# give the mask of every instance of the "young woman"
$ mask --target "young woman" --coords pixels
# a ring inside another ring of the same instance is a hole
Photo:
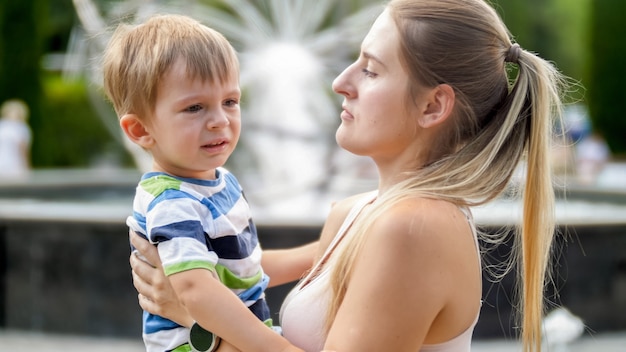
[[[359,58],[334,81],[333,90],[344,97],[341,124],[336,133],[337,144],[352,153],[371,157],[379,170],[379,183],[377,191],[352,197],[334,205],[321,234],[314,266],[284,301],[280,317],[284,335],[293,346],[287,350],[322,351],[469,351],[474,327],[479,315],[481,296],[481,272],[476,233],[469,208],[492,200],[503,191],[523,156],[528,165],[523,192],[524,217],[517,237],[519,254],[522,340],[526,351],[540,350],[543,286],[553,234],[553,196],[549,159],[552,119],[559,116],[561,76],[551,64],[511,42],[508,31],[494,10],[483,0],[391,0],[363,41]],[[161,282],[162,273],[131,258],[135,281],[144,309],[165,311],[180,320],[186,320],[169,288],[154,283]],[[132,236],[134,244],[150,258],[153,250]],[[298,257],[284,256],[305,266],[312,258],[306,255]],[[516,67],[517,77],[508,77],[508,65]],[[297,269],[282,277],[297,279]],[[277,257],[270,250],[266,257]],[[258,351],[264,350],[260,339]]]

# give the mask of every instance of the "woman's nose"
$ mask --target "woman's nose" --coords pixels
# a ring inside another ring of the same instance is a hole
[[[347,68],[340,74],[335,78],[332,84],[332,90],[338,94],[343,95],[347,97],[354,96],[355,89],[352,85],[349,80],[349,76],[350,70],[352,66]]]

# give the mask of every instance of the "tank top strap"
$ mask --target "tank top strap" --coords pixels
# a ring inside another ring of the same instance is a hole
[[[301,288],[307,285],[319,275],[324,265],[328,260],[336,248],[343,239],[356,218],[366,206],[376,199],[378,191],[373,191],[365,194],[357,201],[348,214],[339,229],[337,233],[332,240],[323,255],[313,268],[309,272],[300,283],[298,286]]]
[[[459,206],[460,211],[465,215],[469,226],[470,226],[478,255],[479,267],[482,267],[482,264],[480,247],[478,239],[478,234],[474,220],[473,216],[470,209],[468,207],[464,206]]]

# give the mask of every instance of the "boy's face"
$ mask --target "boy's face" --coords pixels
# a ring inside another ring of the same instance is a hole
[[[233,74],[231,80],[223,84],[188,78],[184,61],[178,59],[163,77],[158,87],[156,103],[153,115],[146,118],[146,128],[152,139],[152,144],[148,148],[154,159],[154,169],[182,177],[209,179],[215,178],[215,169],[223,165],[236,147],[240,134],[241,127],[239,102],[241,94],[237,75]]]

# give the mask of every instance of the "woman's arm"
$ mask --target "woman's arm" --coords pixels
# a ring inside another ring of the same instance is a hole
[[[269,287],[277,286],[300,279],[313,265],[315,256],[319,245],[319,240],[302,246],[288,249],[279,249],[263,250],[262,261],[262,266],[264,271],[270,278],[270,282]]]

